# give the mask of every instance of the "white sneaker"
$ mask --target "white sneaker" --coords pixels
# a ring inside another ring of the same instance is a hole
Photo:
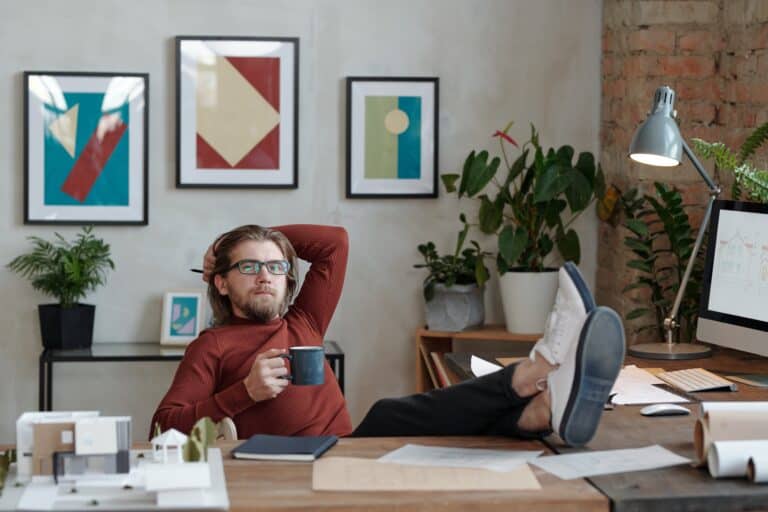
[[[547,385],[550,393],[551,421],[552,428],[569,446],[582,446],[591,440],[597,429],[605,404],[622,365],[625,353],[625,344],[624,331],[620,317],[609,307],[596,307],[588,316],[578,336],[578,342],[572,346],[560,366],[548,374]]]
[[[595,301],[577,266],[571,262],[567,262],[559,269],[558,282],[558,289],[554,306],[548,318],[543,337],[539,339],[533,348],[529,356],[531,360],[535,360],[537,352],[552,365],[561,365],[571,346],[575,345],[577,338],[587,316],[595,307]]]

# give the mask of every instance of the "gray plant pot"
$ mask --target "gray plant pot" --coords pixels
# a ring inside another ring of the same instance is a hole
[[[484,304],[483,291],[476,284],[468,285],[456,285],[449,287],[438,283],[435,287],[435,294],[432,300],[425,302],[426,320],[427,325],[430,330],[445,331],[460,331],[482,325],[484,321]]]

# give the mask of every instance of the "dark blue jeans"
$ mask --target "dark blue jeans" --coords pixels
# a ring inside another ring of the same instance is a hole
[[[532,397],[519,397],[510,386],[516,365],[511,365],[494,373],[465,381],[456,385],[400,398],[389,398],[376,401],[351,437],[409,436],[496,435],[530,439],[538,439],[550,434],[550,430],[535,432],[524,431],[517,426],[520,416]]]

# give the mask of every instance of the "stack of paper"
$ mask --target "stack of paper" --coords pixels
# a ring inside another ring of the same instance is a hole
[[[650,373],[633,365],[628,365],[622,369],[615,383],[611,393],[615,395],[611,402],[617,405],[688,402],[689,400],[655,386],[657,384],[663,384],[665,383]]]

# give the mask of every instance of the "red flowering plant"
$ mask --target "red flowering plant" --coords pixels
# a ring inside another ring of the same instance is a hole
[[[511,270],[535,272],[545,270],[545,258],[556,248],[563,259],[579,263],[581,253],[578,234],[571,226],[578,216],[605,193],[604,175],[591,152],[580,152],[574,162],[574,149],[567,145],[546,150],[540,145],[538,132],[532,124],[530,139],[521,146],[508,134],[513,123],[509,123],[503,130],[496,131],[493,136],[499,139],[501,157],[495,156],[489,161],[489,151],[472,151],[466,159],[461,174],[443,174],[441,178],[447,192],[478,199],[480,203],[477,222],[469,223],[463,215],[462,220],[465,224],[478,227],[483,233],[496,235],[498,239],[497,268],[501,275]],[[509,144],[520,150],[520,155],[512,162],[506,149]]]

